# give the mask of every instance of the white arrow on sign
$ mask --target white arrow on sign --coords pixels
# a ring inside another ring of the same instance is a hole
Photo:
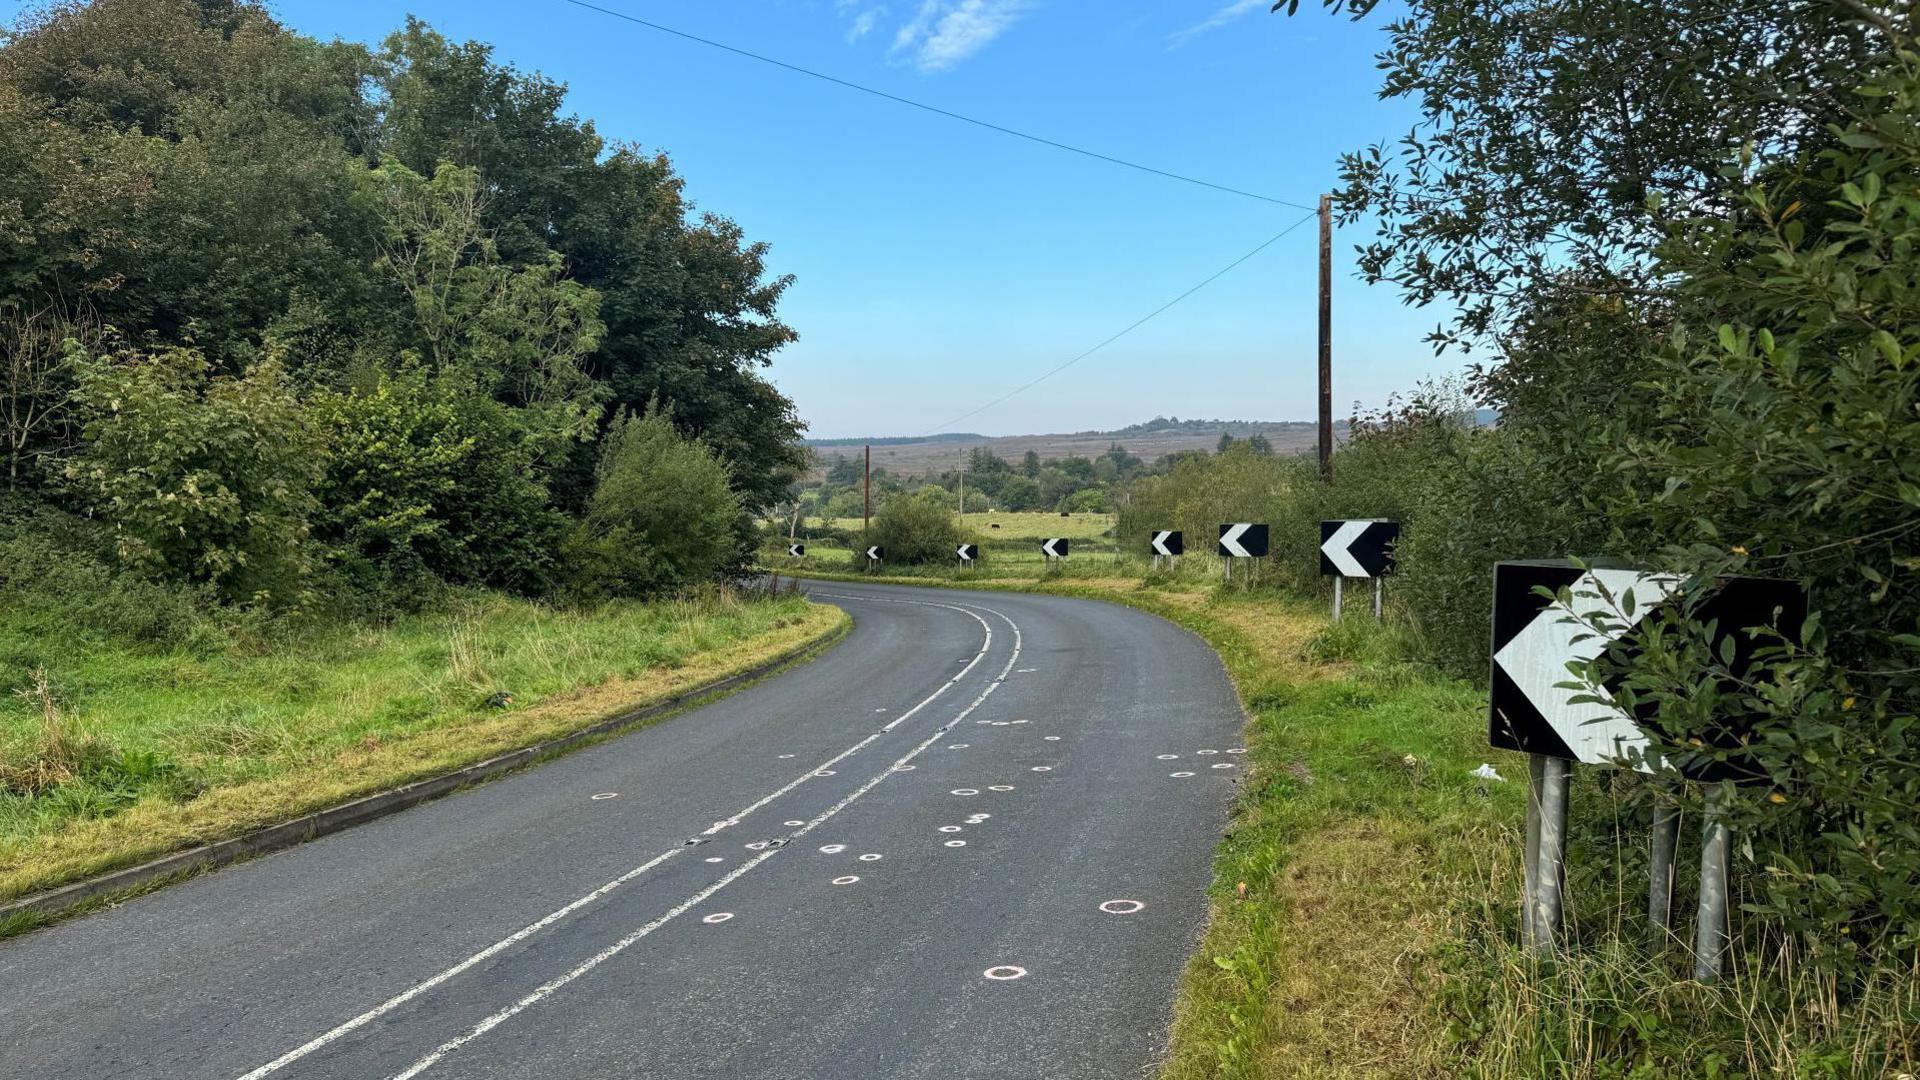
[[[870,546],[866,551],[866,555],[870,560],[879,561],[881,557],[879,546]]]
[[[1158,555],[1170,556],[1174,554],[1165,542],[1172,536],[1172,531],[1159,531],[1154,534],[1151,543],[1153,549]]]
[[[1353,542],[1366,532],[1372,522],[1367,520],[1348,520],[1322,545],[1321,550],[1344,577],[1369,577],[1363,566],[1354,558],[1349,549]]]
[[[1056,546],[1064,541],[1058,538],[1048,538],[1043,543],[1043,551],[1046,556],[1063,558],[1067,556]]]
[[[959,559],[963,561],[972,561],[973,557],[972,552],[974,546],[962,544],[956,549],[956,553]]]
[[[1231,526],[1219,539],[1220,545],[1226,549],[1231,557],[1253,557],[1251,552],[1239,543],[1242,536],[1253,527],[1253,523],[1238,523]]]
[[[1577,681],[1568,664],[1592,660],[1681,587],[1682,579],[1676,575],[1602,569],[1588,571],[1570,586],[1571,604],[1557,602],[1542,610],[1494,656],[1494,662],[1503,669],[1580,762],[1640,761],[1650,740],[1628,715],[1609,704],[1589,701],[1576,703],[1571,699],[1592,693],[1589,689],[1557,685]],[[1615,634],[1611,639],[1595,633],[1587,621],[1601,615]],[[1625,597],[1631,590],[1632,612],[1625,611]]]
[[[796,558],[804,556],[804,545],[796,544],[791,544],[789,548],[789,555]]]

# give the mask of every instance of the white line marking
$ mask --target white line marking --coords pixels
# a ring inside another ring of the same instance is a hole
[[[464,1034],[448,1040],[395,1076],[391,1080],[411,1080],[446,1056],[546,998],[713,895],[784,849],[775,848],[762,852],[660,916],[607,947],[569,971],[536,988],[510,1006],[487,1017]],[[933,733],[892,764],[861,784],[858,788],[812,819],[789,839],[796,839],[818,827],[893,774],[895,770],[937,742],[946,733],[944,728]],[[1006,680],[1022,649],[1022,635],[1017,625],[1001,613],[983,608],[1006,621],[1014,632],[1014,646],[1006,666],[998,676],[949,723],[949,727],[973,712]],[[965,841],[947,841],[949,847],[965,846]]]
[[[332,1043],[561,920],[661,864],[685,849],[679,846],[653,858],[479,952],[240,1077],[239,1080],[259,1080]],[[897,725],[943,694],[986,656],[992,642],[992,625],[973,611],[953,605],[888,599],[881,602],[910,603],[961,611],[981,623],[986,633],[979,653],[963,670],[893,722]],[[738,822],[811,778],[811,771],[740,812],[702,832],[710,835]],[[982,608],[1006,622],[1014,630],[1014,650],[1006,668],[985,693],[989,693],[1003,681],[1019,655],[1022,640],[1018,626],[1000,612]],[[875,733],[823,764],[832,765],[865,747],[879,735]],[[729,881],[780,849],[776,848],[752,858],[721,881]],[[984,695],[960,715],[967,715]]]

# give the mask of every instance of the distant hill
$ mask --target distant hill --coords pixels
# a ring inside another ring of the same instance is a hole
[[[837,456],[853,457],[868,442],[874,447],[874,463],[893,472],[912,475],[955,468],[975,446],[984,446],[1003,459],[1018,463],[1030,449],[1046,461],[1070,456],[1094,457],[1116,443],[1149,462],[1171,453],[1215,449],[1222,433],[1241,439],[1257,433],[1266,437],[1278,453],[1305,452],[1317,445],[1317,428],[1313,422],[1158,418],[1115,430],[999,437],[950,433],[920,438],[883,437],[807,440],[823,463]],[[1336,438],[1345,438],[1345,424],[1336,424]]]

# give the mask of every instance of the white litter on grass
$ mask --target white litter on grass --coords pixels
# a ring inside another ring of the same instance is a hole
[[[1484,763],[1469,774],[1478,779],[1505,782],[1505,778],[1500,775],[1490,763]]]

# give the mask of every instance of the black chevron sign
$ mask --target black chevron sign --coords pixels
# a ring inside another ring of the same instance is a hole
[[[866,548],[866,555],[870,561],[877,562],[884,560],[884,548],[879,545],[873,545]]]
[[[1676,575],[1625,569],[1587,567],[1556,560],[1500,563],[1495,569],[1489,741],[1496,747],[1595,764],[1623,764],[1651,772],[1646,756],[1660,720],[1648,712],[1632,716],[1610,703],[1577,699],[1594,696],[1570,672],[1568,664],[1592,660],[1617,642],[1630,651],[1652,612],[1684,601],[1688,583]],[[1730,576],[1710,583],[1691,609],[1691,620],[1714,626],[1713,653],[1732,660],[1725,665],[1734,678],[1750,672],[1756,650],[1767,642],[1753,628],[1769,626],[1795,640],[1807,613],[1807,595],[1797,583],[1775,579]],[[1723,715],[1717,730],[1696,734],[1714,748],[1732,749],[1742,745],[1753,718]],[[1734,760],[1687,770],[1696,779],[1747,778]],[[1565,602],[1538,595],[1538,588],[1565,593]],[[1610,633],[1598,634],[1589,622],[1601,615]]]
[[[1049,558],[1064,558],[1068,557],[1070,545],[1067,538],[1049,538],[1044,540],[1041,546],[1044,555]]]
[[[1154,554],[1164,556],[1177,556],[1183,554],[1184,547],[1183,534],[1179,531],[1169,531],[1163,530],[1154,532],[1150,541],[1150,546]]]
[[[1321,521],[1320,571],[1322,575],[1356,578],[1375,578],[1391,574],[1395,567],[1394,549],[1399,540],[1401,526],[1396,522],[1379,519]]]
[[[1218,553],[1222,556],[1231,558],[1266,557],[1269,550],[1269,532],[1267,524],[1255,523],[1220,524],[1218,543]]]
[[[956,549],[956,553],[959,560],[963,562],[972,562],[977,558],[978,552],[977,546],[972,544],[961,544]]]
[[[799,558],[805,555],[805,543],[794,542],[790,544],[788,550],[788,554],[792,557]]]

